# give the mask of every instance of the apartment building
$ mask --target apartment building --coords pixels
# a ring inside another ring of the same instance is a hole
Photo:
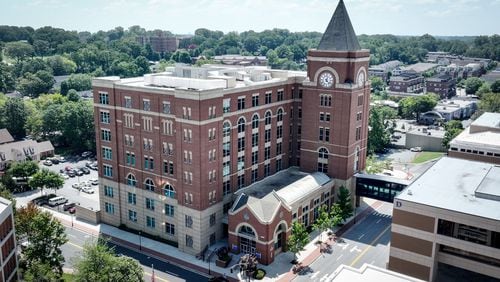
[[[456,81],[453,77],[448,74],[440,74],[426,79],[426,91],[434,93],[439,95],[441,100],[442,99],[450,98],[456,94]]]
[[[487,163],[447,157],[443,157],[395,198],[394,204],[389,264],[388,269],[429,281],[446,281],[442,277],[444,270],[448,275],[457,273],[463,281],[493,281],[500,276],[500,195],[499,191],[500,167]]]
[[[310,50],[308,56],[308,72],[273,70],[263,67],[249,67],[210,65],[197,67],[179,65],[169,68],[163,73],[127,79],[116,77],[95,78],[93,85],[98,158],[99,162],[101,221],[116,226],[121,225],[168,240],[182,251],[192,254],[199,254],[209,245],[237,230],[231,228],[229,212],[238,196],[236,191],[295,165],[301,172],[312,174],[317,172],[335,180],[335,187],[328,187],[331,196],[341,184],[352,190],[352,175],[365,167],[368,126],[370,85],[366,78],[369,59],[369,50],[361,50],[342,0],[340,2],[317,50]],[[291,226],[289,221],[284,226],[285,233],[289,234]],[[246,248],[244,252],[253,253],[256,249]]]
[[[13,207],[12,202],[4,198],[0,198],[0,247],[1,251],[0,262],[0,281],[18,281],[18,264],[16,252],[17,247],[16,246],[15,231],[14,226]]]
[[[394,75],[390,78],[389,87],[389,91],[393,92],[412,93],[416,93],[416,94],[424,92],[425,81],[423,76],[414,72],[404,72],[398,75]]]

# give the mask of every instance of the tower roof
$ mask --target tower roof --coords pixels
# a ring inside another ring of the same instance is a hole
[[[350,20],[345,6],[343,0],[340,1],[326,29],[318,46],[317,50],[338,51],[351,51],[362,50],[358,41]]]

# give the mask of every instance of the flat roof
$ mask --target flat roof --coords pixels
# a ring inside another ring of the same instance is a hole
[[[333,280],[329,280],[327,281],[341,282],[364,281],[373,281],[396,282],[413,282],[424,281],[419,279],[386,269],[385,269],[368,264],[364,264],[361,268],[357,269],[346,265],[342,265],[337,268],[333,274]]]
[[[498,167],[493,164],[447,157],[443,157],[405,189],[395,198],[401,200],[471,215],[496,220],[500,220],[500,201],[476,196],[476,190],[485,191],[491,194],[492,190],[497,192],[500,188],[500,178],[495,178],[498,172]],[[492,170],[494,174],[488,175]]]
[[[5,198],[1,197],[0,198],[0,213],[3,213],[11,203],[11,201]]]
[[[472,123],[472,125],[479,126],[487,127],[498,128],[500,127],[500,113],[485,112],[477,119]]]
[[[472,133],[470,131],[470,126],[464,130],[450,142],[450,146],[455,147],[465,146],[479,150],[485,150],[489,149],[493,152],[500,151],[500,133],[489,131],[476,132]]]

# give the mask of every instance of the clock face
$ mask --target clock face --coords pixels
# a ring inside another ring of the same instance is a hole
[[[365,76],[363,72],[360,72],[358,76],[358,84],[363,85],[365,81]]]
[[[325,72],[320,75],[319,80],[321,86],[327,88],[329,88],[333,86],[333,83],[334,79],[332,74],[328,72]]]

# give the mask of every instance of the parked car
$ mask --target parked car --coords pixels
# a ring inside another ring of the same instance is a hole
[[[91,194],[95,193],[95,192],[94,188],[86,186],[84,187],[80,190],[86,193]]]
[[[76,207],[72,207],[68,209],[68,211],[70,214],[74,214],[76,211]]]
[[[81,156],[81,157],[86,158],[90,157],[94,154],[90,151],[86,151],[82,153]]]
[[[59,196],[57,197],[55,197],[48,200],[48,205],[52,207],[60,205],[68,202],[68,199],[64,198],[66,197]]]
[[[95,170],[97,171],[98,169],[98,165],[96,164],[92,164],[90,167],[90,169]]]
[[[55,157],[48,159],[49,160],[54,164],[59,164],[59,159]]]
[[[80,190],[81,186],[81,184],[79,183],[73,183],[71,186],[72,188]]]
[[[56,197],[56,195],[54,194],[47,194],[49,195],[44,195],[36,198],[32,200],[32,204],[33,203],[40,206],[48,204],[49,199]]]
[[[43,164],[46,166],[52,166],[53,165],[52,161],[51,161],[48,159],[47,159],[43,161]]]
[[[90,179],[91,184],[94,185],[99,185],[99,182],[97,178],[93,178],[95,179]]]
[[[64,173],[60,173],[60,176],[64,179],[69,179],[69,176],[68,175]]]
[[[80,182],[80,187],[91,187],[92,185],[90,181],[84,181]]]
[[[80,170],[85,174],[90,174],[90,172],[89,168],[85,167],[82,167],[78,170]]]
[[[66,174],[70,177],[72,178],[76,176],[75,172],[73,171],[67,171],[67,173]]]
[[[63,210],[66,211],[67,211],[71,208],[75,207],[76,205],[76,203],[72,202],[73,203],[68,203],[63,205]]]
[[[78,176],[83,176],[83,174],[84,174],[82,170],[78,169],[79,170],[75,170],[75,174]]]
[[[422,152],[422,147],[414,147],[410,148],[410,151],[415,152]]]

